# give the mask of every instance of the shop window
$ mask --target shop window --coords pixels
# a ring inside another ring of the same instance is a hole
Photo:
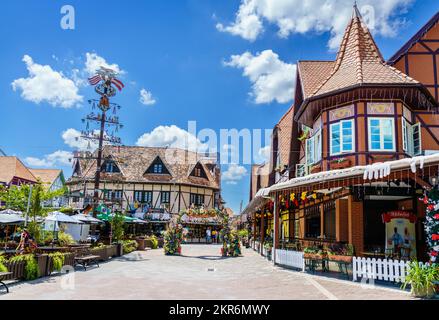
[[[104,199],[107,200],[111,201],[116,200],[121,200],[123,196],[123,194],[122,190],[118,190],[112,191],[113,190],[108,190],[104,192]]]
[[[420,123],[415,123],[417,124],[411,125],[403,116],[402,121],[403,150],[408,154],[412,156],[422,155],[422,146],[421,131],[421,127]]]
[[[313,207],[306,208],[305,211],[305,237],[308,238],[319,238],[321,234],[321,222],[320,217],[321,213],[320,210],[320,206],[311,206]]]
[[[388,152],[395,151],[395,124],[393,118],[368,118],[368,124],[369,148],[370,151],[383,151]]]
[[[312,165],[321,161],[322,159],[322,134],[320,129],[319,131],[310,138],[306,140],[306,160],[308,165]]]
[[[330,155],[338,155],[344,153],[351,153],[355,151],[354,144],[354,120],[348,120],[342,121],[330,125]]]
[[[326,239],[331,240],[335,240],[336,238],[336,205],[335,201],[329,201],[331,202],[327,202],[323,205],[324,207],[324,235]]]

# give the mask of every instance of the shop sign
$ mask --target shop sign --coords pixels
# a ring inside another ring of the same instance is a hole
[[[386,251],[391,251],[395,254],[399,254],[399,256],[404,257],[416,258],[416,233],[415,228],[416,216],[412,212],[406,211],[393,211],[382,214],[382,219],[386,227]]]

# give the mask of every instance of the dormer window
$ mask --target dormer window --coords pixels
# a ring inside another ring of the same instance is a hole
[[[157,157],[146,171],[145,173],[148,174],[170,174],[168,170],[161,159],[159,158],[161,157]]]
[[[108,160],[107,162],[106,160],[103,166],[103,171],[107,173],[120,173],[120,170],[114,161]]]
[[[190,175],[194,177],[198,177],[207,179],[207,175],[201,164],[202,163],[197,163],[195,167],[193,169]]]
[[[159,173],[159,174],[163,173],[163,165],[161,164],[154,164],[153,168],[153,172],[155,173]]]

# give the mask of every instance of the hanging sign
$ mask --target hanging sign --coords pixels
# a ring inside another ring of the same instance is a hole
[[[416,258],[416,238],[415,223],[417,219],[413,213],[408,211],[393,211],[382,214],[382,219],[385,224],[386,236],[386,252],[391,250],[395,253],[398,253],[401,257],[410,258]]]

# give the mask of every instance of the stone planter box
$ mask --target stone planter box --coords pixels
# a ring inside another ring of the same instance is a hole
[[[106,261],[110,259],[112,257],[117,256],[117,245],[110,245],[112,246],[108,246],[100,248],[91,249],[90,252],[91,254],[96,255],[100,257],[99,260],[102,261]]]

